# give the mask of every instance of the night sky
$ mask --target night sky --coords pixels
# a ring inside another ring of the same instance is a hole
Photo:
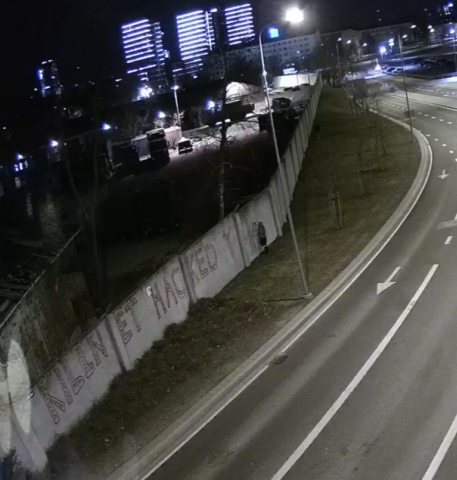
[[[62,83],[79,81],[76,75],[76,66],[80,66],[80,81],[89,80],[115,74],[122,66],[119,35],[120,24],[138,17],[148,15],[161,21],[165,36],[166,45],[173,41],[173,14],[194,8],[237,3],[233,0],[195,0],[191,2],[183,0],[161,1],[156,4],[152,1],[140,0],[46,0],[46,8],[41,0],[3,1],[2,7],[4,12],[0,20],[2,43],[2,73],[0,80],[3,94],[0,103],[31,95],[36,84],[35,71],[42,59],[57,58]],[[426,7],[432,7],[435,1],[416,0],[325,0],[297,1],[290,4],[305,6],[308,19],[307,31],[318,28],[323,31],[352,27],[356,28],[376,24],[377,9],[381,8],[381,18],[392,22]],[[262,24],[279,17],[287,2],[283,0],[253,0],[257,23]],[[168,11],[164,11],[164,6],[170,7]],[[3,95],[8,88],[8,96]]]

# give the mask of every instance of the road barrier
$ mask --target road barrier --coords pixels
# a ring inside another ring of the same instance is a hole
[[[183,253],[175,257],[148,279],[67,352],[31,387],[29,364],[33,357],[22,346],[19,338],[12,338],[7,362],[0,370],[0,402],[4,402],[0,410],[0,457],[15,448],[19,460],[26,469],[39,470],[44,468],[46,461],[46,451],[60,435],[70,430],[107,391],[114,377],[121,372],[133,369],[137,360],[158,340],[162,338],[167,326],[185,321],[190,307],[201,299],[215,296],[258,257],[262,250],[257,234],[258,222],[262,222],[266,231],[268,245],[281,236],[286,217],[286,202],[291,202],[308,144],[323,83],[319,74],[312,95],[296,127],[291,140],[282,158],[286,174],[286,185],[282,185],[278,170],[273,176],[267,188],[237,212],[226,217]],[[14,387],[8,380],[9,371],[15,375]],[[20,328],[16,333],[20,338]]]

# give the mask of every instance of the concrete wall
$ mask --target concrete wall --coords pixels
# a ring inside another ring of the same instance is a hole
[[[116,343],[119,347],[119,353],[124,360],[126,370],[132,368],[135,361],[143,355],[151,346],[154,341],[161,339],[167,326],[173,323],[181,323],[186,317],[191,299],[185,281],[179,258],[174,258],[150,278],[137,290],[114,310],[108,317]]]
[[[188,279],[188,284],[194,295],[195,300],[212,297],[218,293],[237,275],[243,270],[245,266],[235,223],[234,217],[231,215],[218,224],[184,253],[182,262]]]
[[[70,430],[107,391],[113,378],[121,372],[130,370],[155,342],[163,337],[167,326],[184,321],[191,305],[201,299],[215,296],[261,253],[257,235],[257,222],[262,221],[266,228],[268,245],[282,234],[282,228],[286,220],[287,206],[291,200],[308,141],[303,135],[311,129],[322,84],[319,77],[312,99],[308,104],[282,161],[287,189],[284,191],[278,170],[267,188],[239,211],[227,217],[181,255],[174,258],[146,281],[79,341],[75,343],[35,380],[38,371],[30,363],[37,356],[26,350],[20,331],[24,324],[31,324],[38,337],[41,326],[54,319],[47,307],[39,314],[39,301],[32,296],[15,310],[19,320],[5,327],[11,335],[7,343],[3,337],[3,358],[0,364],[0,456],[12,448],[16,449],[19,459],[27,469],[42,470],[46,462],[45,452],[61,434]],[[37,321],[31,315],[31,308],[40,317]]]

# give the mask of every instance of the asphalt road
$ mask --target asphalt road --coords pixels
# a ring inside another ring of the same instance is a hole
[[[284,353],[288,356],[283,363],[268,365],[263,373],[198,434],[148,478],[152,480],[417,480],[455,480],[457,476],[457,442],[452,442],[456,431],[457,399],[457,234],[455,227],[439,228],[441,222],[456,220],[457,214],[457,112],[416,104],[415,126],[428,136],[433,150],[434,162],[429,183],[415,209],[388,245],[359,278],[319,320]],[[405,120],[404,100],[383,94],[380,108],[400,119]],[[390,278],[394,283],[377,295],[377,285]]]

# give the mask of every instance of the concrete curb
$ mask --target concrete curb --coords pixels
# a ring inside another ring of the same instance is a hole
[[[413,183],[405,197],[387,222],[350,265],[335,279],[322,292],[271,339],[175,422],[145,447],[133,458],[107,478],[107,480],[143,480],[156,470],[196,434],[262,373],[280,349],[285,350],[289,342],[307,331],[338,299],[355,281],[379,254],[399,229],[409,215],[419,199],[429,179],[433,161],[430,145],[426,139],[418,130],[414,129],[414,134],[421,148],[421,162]],[[380,115],[408,129],[406,125],[381,113]]]

